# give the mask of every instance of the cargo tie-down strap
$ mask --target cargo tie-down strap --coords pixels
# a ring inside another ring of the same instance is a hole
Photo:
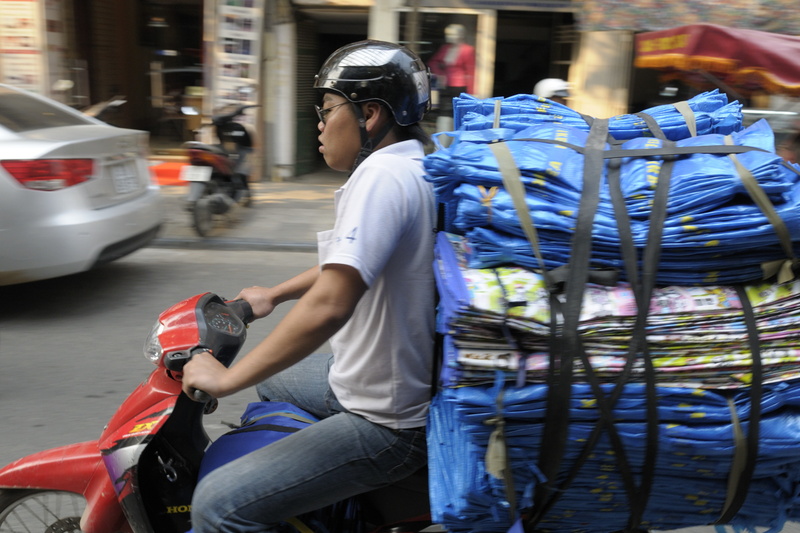
[[[650,149],[622,150],[608,133],[608,119],[591,119],[591,129],[584,147],[553,140],[531,139],[498,140],[490,144],[502,175],[504,188],[512,197],[517,214],[549,290],[552,311],[547,406],[538,467],[546,481],[535,488],[532,509],[525,510],[523,523],[526,531],[532,531],[576,478],[604,431],[608,434],[631,509],[626,531],[635,531],[640,528],[651,492],[658,449],[658,413],[655,371],[648,351],[647,324],[650,302],[659,266],[662,238],[673,164],[679,157],[701,152],[726,155],[732,159],[748,192],[774,227],[787,258],[778,265],[765,266],[765,274],[778,274],[778,281],[790,280],[797,261],[793,254],[788,231],[756,180],[736,159],[737,154],[759,148],[733,145],[729,137],[726,145],[679,147],[667,140],[653,118],[640,114],[662,146]],[[590,266],[593,224],[599,201],[603,170],[607,166],[606,175],[619,233],[625,274],[635,295],[637,310],[625,367],[609,396],[604,394],[583,346],[578,327],[586,283],[616,283],[616,277],[604,272],[593,272]],[[507,142],[532,142],[553,142],[584,154],[583,184],[569,262],[557,272],[547,270],[540,250],[536,229],[525,204],[525,189]],[[761,362],[758,331],[751,306],[744,290],[740,285],[737,290],[742,303],[752,361],[752,383],[750,387],[750,423],[745,437],[735,409],[731,407],[731,418],[736,432],[734,461],[729,477],[727,501],[716,523],[723,524],[735,516],[746,497],[757,457],[761,398]],[[663,159],[656,186],[646,244],[640,258],[635,247],[620,180],[621,158],[658,156]],[[647,415],[646,449],[637,482],[616,428],[612,411],[632,373],[634,363],[640,357],[643,364]],[[579,456],[565,473],[562,467],[570,423],[569,415],[575,358],[580,361],[596,400],[599,417]],[[523,356],[516,386],[524,384],[524,353],[508,333],[511,346]],[[495,419],[494,447],[504,445],[502,420]],[[689,107],[676,105],[694,132]],[[493,471],[509,480],[509,465],[498,467],[495,463]],[[496,464],[498,457],[508,457],[508,453],[492,450]],[[498,417],[502,417],[502,396],[498,396]],[[509,498],[512,514],[516,512],[512,494]],[[513,493],[513,487],[506,487],[506,494]]]

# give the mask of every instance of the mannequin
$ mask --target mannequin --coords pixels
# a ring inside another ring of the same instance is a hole
[[[447,89],[447,93],[451,94],[457,91],[453,96],[457,96],[461,92],[472,93],[474,89],[475,48],[464,42],[466,30],[462,24],[450,24],[445,29],[445,44],[438,49],[429,62],[431,72],[437,76],[437,81],[441,91]]]
[[[453,129],[453,116],[452,99],[463,93],[470,93],[474,92],[475,48],[464,42],[466,31],[464,26],[460,24],[450,24],[445,29],[445,44],[441,46],[428,62],[431,71],[436,77],[440,98],[439,114],[436,123],[438,131],[447,131]]]

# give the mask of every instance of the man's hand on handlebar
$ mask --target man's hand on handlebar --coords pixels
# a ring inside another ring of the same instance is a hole
[[[224,386],[224,379],[228,369],[208,352],[202,352],[192,356],[190,361],[186,363],[183,369],[182,386],[183,391],[191,398],[196,399],[193,393],[197,390],[205,392],[213,398],[221,398],[231,393]]]
[[[254,319],[263,318],[269,315],[275,308],[277,304],[273,300],[270,288],[257,286],[253,286],[241,290],[235,299],[243,299],[249,303],[253,310]]]

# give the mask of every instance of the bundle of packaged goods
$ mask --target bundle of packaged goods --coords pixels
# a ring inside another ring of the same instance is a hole
[[[800,239],[800,169],[775,156],[774,137],[765,121],[742,130],[740,106],[714,90],[681,103],[601,121],[583,116],[564,106],[528,95],[480,100],[464,94],[455,100],[453,143],[425,157],[426,170],[446,216],[436,244],[436,271],[440,302],[437,327],[443,338],[441,387],[433,402],[429,424],[430,483],[434,518],[452,531],[506,531],[514,524],[527,531],[604,532],[639,529],[670,529],[719,523],[748,528],[763,526],[777,530],[800,515],[800,282],[793,281],[795,247]]]

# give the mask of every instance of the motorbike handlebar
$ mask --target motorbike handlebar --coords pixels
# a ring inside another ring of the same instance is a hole
[[[254,319],[253,311],[251,305],[245,299],[237,299],[239,300],[226,301],[226,305],[246,324],[251,323]]]
[[[192,395],[193,400],[200,403],[207,403],[215,399],[211,395],[203,391],[198,389],[194,389]]]
[[[246,300],[242,299],[230,301],[225,302],[228,308],[246,324],[251,323],[254,319],[252,307]],[[199,403],[207,403],[215,399],[212,396],[204,391],[195,388],[192,392],[192,398]],[[195,353],[191,353],[189,361],[194,354]]]

